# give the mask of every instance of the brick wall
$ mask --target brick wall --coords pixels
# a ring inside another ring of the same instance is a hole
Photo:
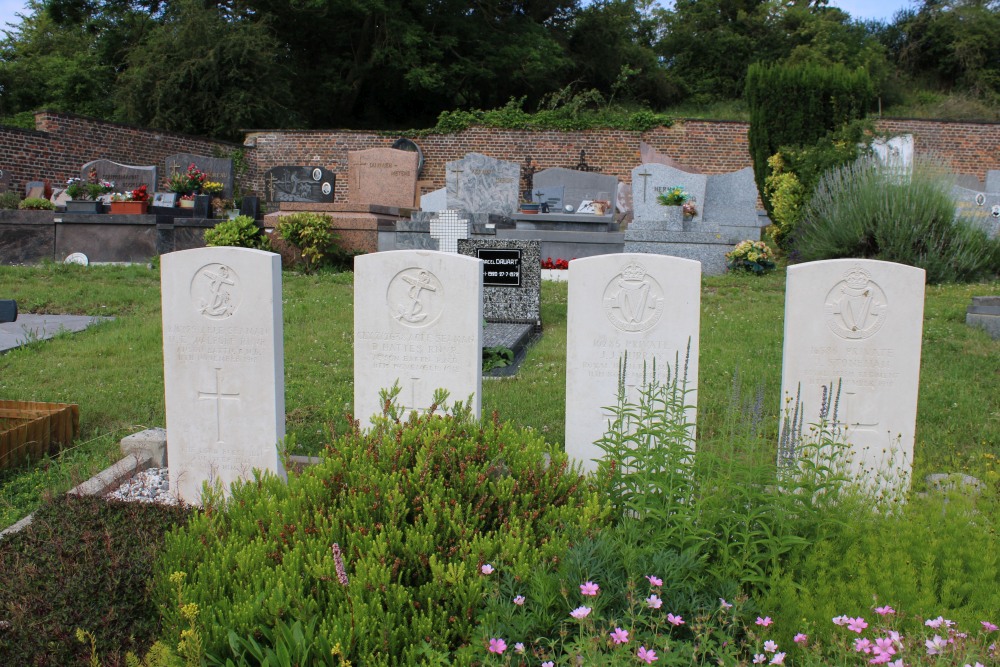
[[[227,151],[241,147],[236,144],[97,120],[71,114],[41,111],[35,114],[36,130],[26,130],[0,126],[0,168],[12,174],[12,186],[23,195],[25,182],[36,180],[48,180],[57,188],[69,177],[78,175],[83,164],[96,159],[106,159],[129,165],[156,165],[162,181],[165,177],[164,162],[166,157],[178,153],[213,155],[213,149]]]
[[[629,182],[631,169],[638,164],[640,140],[681,162],[705,173],[723,173],[750,166],[746,122],[679,120],[671,127],[658,127],[644,133],[605,129],[566,132],[471,128],[453,135],[430,135],[414,139],[426,157],[422,177],[427,183],[424,192],[444,186],[445,163],[475,151],[524,165],[529,158],[538,169],[577,166],[584,150],[586,164],[599,171]],[[36,131],[0,127],[0,168],[13,174],[14,186],[21,189],[26,181],[47,179],[56,185],[78,172],[80,165],[102,157],[124,164],[160,166],[162,172],[164,157],[181,152],[207,155],[236,148],[235,144],[90,119],[70,114],[43,111],[36,114]],[[256,192],[262,192],[262,173],[277,165],[312,165],[326,167],[337,174],[336,199],[341,202],[347,199],[347,152],[391,145],[400,135],[346,130],[304,131],[252,131],[245,137],[251,182]],[[914,134],[916,153],[938,155],[958,173],[973,174],[984,181],[987,169],[1000,169],[1000,124],[914,120],[884,119],[877,122],[879,129],[898,134]]]

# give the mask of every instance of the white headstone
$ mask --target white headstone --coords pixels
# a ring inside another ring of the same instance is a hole
[[[199,503],[203,482],[220,482],[225,490],[234,480],[251,478],[253,469],[267,470],[285,476],[276,445],[285,435],[281,256],[264,251],[227,247],[211,247],[169,253],[162,256],[161,281],[165,388],[169,475],[172,493],[186,502]]]
[[[482,261],[468,256],[427,250],[400,250],[362,255],[355,259],[354,360],[354,417],[367,426],[371,417],[382,412],[379,392],[398,382],[401,390],[397,403],[407,410],[425,411],[431,405],[434,391],[440,387],[449,391],[449,401],[464,401],[472,395],[474,414],[479,417],[481,410],[482,360]]]
[[[667,368],[684,373],[683,365],[690,346],[687,368],[689,409],[686,418],[693,424],[696,416],[700,314],[701,267],[699,262],[675,257],[645,254],[609,254],[570,261],[569,267],[566,408],[566,452],[588,470],[595,470],[601,452],[594,444],[607,430],[610,413],[603,408],[615,404],[618,384],[619,362],[627,351],[628,358],[626,383],[630,400],[635,400],[636,390],[641,384],[644,363],[650,369],[655,358],[658,379],[662,380]],[[676,369],[678,354],[682,368]]]
[[[446,188],[441,188],[420,196],[420,207],[422,211],[437,212],[447,209],[447,199]]]
[[[892,137],[886,140],[881,138],[873,140],[871,144],[871,149],[881,164],[898,174],[907,174],[912,173],[914,152],[914,138],[912,134],[906,134]]]
[[[787,277],[782,376],[782,397],[794,400],[801,386],[802,422],[807,426],[819,422],[823,387],[841,383],[837,421],[846,427],[846,438],[851,447],[851,469],[854,479],[869,487],[908,489],[912,463],[918,389],[923,316],[925,271],[911,266],[874,260],[836,259],[789,266]],[[784,463],[793,461],[797,452],[778,452]],[[877,473],[888,474],[888,478],[876,478]]]
[[[458,211],[448,210],[443,210],[435,218],[430,221],[430,236],[438,241],[438,250],[445,252],[454,253],[458,252],[457,242],[461,239],[467,239],[469,235],[469,220],[459,217]]]

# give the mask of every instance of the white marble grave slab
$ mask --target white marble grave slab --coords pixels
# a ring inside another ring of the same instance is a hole
[[[425,411],[431,404],[435,389],[444,388],[450,392],[449,402],[464,401],[471,396],[475,417],[481,414],[483,312],[482,307],[482,261],[468,256],[429,250],[400,250],[362,255],[355,259],[354,358],[354,416],[366,427],[372,417],[382,412],[379,392],[398,382],[402,389],[397,403],[408,410]]]
[[[605,408],[616,402],[620,359],[628,352],[626,385],[630,387],[629,398],[635,400],[636,390],[641,384],[644,361],[648,369],[656,359],[657,379],[662,381],[668,366],[674,370],[678,355],[682,367],[690,345],[687,373],[689,392],[687,418],[694,425],[696,416],[700,314],[701,266],[699,262],[675,257],[646,254],[610,254],[570,261],[569,268],[566,401],[566,452],[586,470],[597,470],[596,461],[603,454],[594,444],[607,430],[610,414]]]
[[[914,267],[876,260],[836,259],[789,266],[787,277],[782,376],[783,405],[795,398],[800,386],[804,428],[819,422],[823,387],[842,382],[836,421],[846,427],[846,437],[851,446],[850,469],[854,479],[872,488],[905,490],[909,486],[913,455],[923,318],[925,271]],[[787,464],[789,451],[778,455]],[[890,477],[876,477],[880,472]]]
[[[234,480],[251,478],[253,468],[286,476],[276,446],[285,435],[281,256],[264,251],[218,246],[169,253],[161,257],[161,278],[165,391],[170,491],[186,502],[200,503],[203,482],[220,483],[227,489]]]

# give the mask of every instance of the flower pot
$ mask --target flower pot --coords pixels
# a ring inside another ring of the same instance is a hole
[[[677,205],[675,206],[665,206],[665,217],[667,225],[666,226],[668,230],[682,230],[684,217],[682,206]]]
[[[66,203],[66,213],[98,214],[103,212],[103,208],[100,201],[92,200],[68,200]]]
[[[110,214],[137,214],[141,215],[146,213],[149,205],[149,201],[112,201],[110,205]]]
[[[534,203],[525,203],[520,205],[520,209],[522,214],[539,214],[540,204]]]
[[[227,218],[231,221],[240,215],[239,209],[228,209],[225,213]]]
[[[178,206],[181,208],[190,209],[194,208],[194,199],[180,199],[178,202]]]

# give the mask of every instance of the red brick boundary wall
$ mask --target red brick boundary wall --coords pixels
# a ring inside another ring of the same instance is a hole
[[[451,135],[429,135],[412,139],[421,147],[426,161],[421,179],[426,182],[424,192],[445,186],[445,163],[473,151],[525,165],[530,159],[537,169],[577,166],[583,150],[589,167],[629,182],[632,168],[639,164],[639,145],[642,140],[678,161],[705,173],[724,173],[750,166],[746,122],[679,120],[671,127],[658,127],[643,133],[606,129],[578,131],[528,131],[476,127]],[[101,157],[128,165],[157,165],[162,170],[165,157],[182,152],[206,155],[241,147],[236,144],[97,120],[65,113],[42,111],[36,113],[36,130],[0,127],[0,169],[12,174],[14,187],[22,192],[25,181],[48,180],[56,186],[77,172],[82,164]],[[262,193],[262,174],[271,167],[282,165],[312,165],[325,167],[337,173],[336,201],[347,201],[347,152],[391,145],[400,134],[334,130],[266,130],[247,132],[245,144],[251,187]],[[917,155],[933,154],[944,160],[957,173],[972,174],[984,181],[987,170],[1000,168],[1000,124],[917,120],[881,119],[876,124],[879,129],[895,134],[913,134]]]
[[[165,180],[164,163],[166,157],[180,152],[212,156],[214,150],[228,152],[241,146],[237,144],[97,120],[72,114],[44,111],[35,113],[36,130],[28,130],[0,126],[0,169],[12,174],[12,187],[23,195],[26,181],[47,180],[55,187],[60,187],[70,176],[78,176],[81,165],[96,159],[106,159],[123,164],[140,166],[155,165],[159,170],[161,182]]]

